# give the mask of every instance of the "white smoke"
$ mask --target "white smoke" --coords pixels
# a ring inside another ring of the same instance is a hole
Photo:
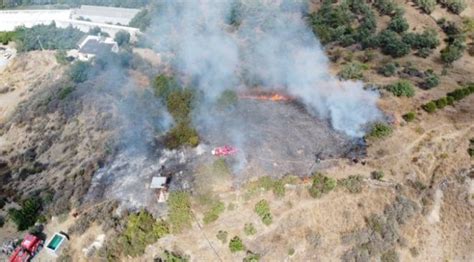
[[[371,91],[363,90],[363,82],[342,82],[330,75],[328,68],[328,60],[317,39],[305,22],[301,12],[303,8],[294,1],[242,1],[239,10],[239,26],[234,28],[226,24],[236,2],[220,0],[211,1],[188,0],[190,1],[165,1],[159,7],[159,13],[154,20],[149,33],[155,37],[154,42],[157,51],[170,53],[174,55],[173,65],[176,71],[191,76],[193,85],[201,89],[208,98],[216,98],[224,89],[232,89],[244,85],[249,86],[249,82],[270,89],[286,89],[287,92],[303,101],[311,112],[324,119],[329,119],[334,129],[341,131],[352,137],[363,137],[367,123],[375,121],[382,116],[376,105],[378,94]],[[293,8],[288,10],[289,2]]]

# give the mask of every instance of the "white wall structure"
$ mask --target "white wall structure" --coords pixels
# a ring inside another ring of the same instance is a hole
[[[113,37],[118,31],[123,30],[130,33],[132,41],[136,40],[136,36],[139,32],[139,29],[125,26],[110,24],[101,21],[105,20],[113,19],[120,14],[119,10],[123,8],[111,8],[115,11],[107,15],[108,9],[101,8],[99,9],[103,14],[103,19],[97,22],[93,21],[82,21],[74,19],[73,20],[75,9],[63,10],[4,10],[0,11],[0,31],[13,31],[16,27],[21,26],[30,27],[41,24],[49,24],[54,21],[58,27],[62,27],[64,28],[70,25],[77,28],[82,31],[87,32],[92,28],[98,26],[105,32],[109,34]],[[131,12],[129,8],[124,10],[124,21],[130,19]],[[100,16],[98,11],[94,12],[96,17]],[[140,11],[137,8],[134,12]],[[116,21],[120,21],[117,18]]]
[[[138,9],[122,8],[110,7],[96,6],[86,5],[82,5],[81,7],[72,11],[72,19],[81,19],[79,18],[89,19],[93,22],[100,23],[113,24],[127,26],[132,19],[140,10]]]

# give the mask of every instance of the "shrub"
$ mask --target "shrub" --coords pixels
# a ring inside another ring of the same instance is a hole
[[[462,57],[464,51],[464,47],[462,45],[450,44],[442,50],[441,51],[441,59],[444,63],[449,65],[451,64]]]
[[[271,224],[272,222],[272,217],[271,213],[267,213],[262,216],[262,220],[263,224],[267,225],[267,226]]]
[[[78,61],[71,66],[71,67],[69,71],[69,76],[72,81],[76,83],[81,83],[87,80],[89,76],[91,69],[91,64],[86,62]]]
[[[393,17],[388,26],[388,29],[394,31],[398,33],[401,33],[406,31],[409,29],[409,25],[407,21],[404,16],[400,15],[398,15]]]
[[[203,220],[204,224],[208,224],[217,220],[219,216],[225,209],[225,205],[221,201],[217,201],[204,215],[204,216]]]
[[[455,14],[460,14],[465,8],[466,10],[467,5],[465,1],[466,0],[447,0],[447,7],[449,11]]]
[[[395,13],[397,6],[393,1],[394,0],[378,0],[374,2],[374,5],[380,13],[382,15],[392,15]]]
[[[381,262],[399,262],[399,256],[397,252],[393,249],[390,250],[382,254],[381,258]]]
[[[415,120],[416,115],[415,112],[409,112],[405,114],[401,117],[407,122],[413,122],[411,121]]]
[[[442,97],[442,98],[435,100],[434,103],[435,103],[437,108],[440,109],[441,109],[447,106],[448,104],[447,97]]]
[[[267,201],[263,199],[264,200],[261,200],[257,203],[256,204],[254,210],[257,214],[258,216],[263,217],[264,214],[270,213],[270,209],[269,205]]]
[[[165,101],[167,100],[170,93],[175,90],[180,88],[178,84],[174,78],[161,74],[155,78],[153,82],[153,86],[154,92],[156,96],[161,98]]]
[[[285,185],[284,181],[280,179],[281,180],[276,180],[273,184],[273,190],[272,190],[275,196],[280,197],[284,197],[286,192]]]
[[[169,207],[168,220],[171,226],[172,231],[178,233],[182,231],[182,230],[191,226],[191,220],[192,216],[191,205],[188,193],[181,191],[170,192],[169,197],[167,202]]]
[[[368,69],[367,65],[356,62],[351,62],[353,63],[346,64],[339,73],[338,75],[343,79],[362,79],[363,77],[363,71]]]
[[[468,153],[471,158],[474,157],[474,148],[468,148]]]
[[[393,31],[389,30],[385,30],[380,34],[378,38],[379,44],[383,53],[387,55],[389,55],[395,58],[401,57],[408,54],[410,51],[410,46],[401,40],[397,33]]]
[[[227,241],[228,232],[227,231],[219,230],[216,236],[216,238],[222,242],[224,245]]]
[[[130,33],[124,30],[119,30],[115,35],[114,40],[117,42],[118,46],[125,46],[129,44],[130,42]]]
[[[0,216],[0,227],[1,229],[4,225],[5,224],[5,220],[3,216],[1,214]]]
[[[15,32],[11,31],[6,31],[8,32],[0,32],[0,43],[4,45],[7,45],[9,42],[14,40],[15,36]]]
[[[430,15],[435,8],[436,6],[436,0],[417,0],[413,1],[426,13]]]
[[[440,43],[437,32],[435,30],[430,28],[425,30],[421,34],[415,33],[409,32],[411,33],[405,33],[403,36],[403,41],[407,44],[411,46],[411,48],[418,49],[427,48],[431,49],[435,49]]]
[[[436,107],[437,108],[435,103],[431,101],[427,103],[423,105],[422,104],[422,109],[429,113],[434,113],[436,111]]]
[[[359,175],[352,175],[342,180],[337,184],[340,184],[346,188],[350,193],[358,193],[362,192],[363,184],[363,178]]]
[[[8,215],[11,220],[16,224],[18,231],[22,231],[34,225],[37,220],[41,210],[41,203],[40,199],[36,198],[29,198],[24,200],[21,204],[21,209],[10,208],[8,211]]]
[[[422,88],[426,89],[430,89],[435,87],[439,85],[440,80],[439,76],[435,74],[432,70],[429,70],[425,72],[424,82],[421,85]]]
[[[15,42],[16,42],[18,51],[23,52],[35,50],[40,50],[44,49],[49,50],[54,50],[58,49],[62,50],[75,49],[78,41],[83,37],[84,33],[77,29],[71,26],[64,28],[58,28],[54,22],[49,25],[36,25],[30,28],[22,27],[15,28]]]
[[[169,94],[166,101],[168,110],[173,117],[177,121],[183,121],[187,120],[189,115],[192,110],[192,105],[194,97],[194,92],[189,88],[179,90],[172,90]]]
[[[6,201],[7,201],[5,197],[1,196],[0,197],[0,209],[1,209],[6,205]]]
[[[151,12],[146,9],[144,9],[139,12],[130,20],[129,25],[131,27],[139,28],[142,32],[144,31],[150,26],[152,18],[152,12]]]
[[[69,85],[61,89],[58,93],[58,97],[60,100],[64,100],[70,94],[75,90],[75,87],[71,85]]]
[[[252,235],[256,234],[257,231],[256,230],[253,224],[251,223],[246,223],[244,226],[244,233],[247,235]]]
[[[311,186],[309,190],[310,195],[314,198],[319,198],[324,194],[329,192],[335,188],[337,184],[337,183],[336,179],[330,178],[319,173],[315,174],[313,174],[313,181]]]
[[[383,176],[384,178],[384,173],[381,171],[375,171],[371,172],[371,175],[372,179],[378,180],[382,180]]]
[[[224,90],[218,99],[217,101],[217,105],[221,108],[227,108],[235,105],[238,101],[238,97],[235,91],[231,90]]]
[[[239,251],[243,251],[245,248],[245,247],[242,241],[238,236],[234,236],[230,241],[229,244],[229,248],[232,253],[239,252]]]
[[[175,149],[181,146],[186,145],[193,147],[197,146],[199,143],[199,137],[197,131],[192,127],[190,125],[188,121],[184,122],[181,122],[171,129],[166,136],[165,141],[166,147],[170,149]]]
[[[389,77],[395,75],[397,71],[397,65],[393,63],[389,63],[384,65],[378,69],[378,73],[384,75],[382,76]]]
[[[396,96],[399,97],[403,96],[408,97],[412,97],[415,95],[415,91],[411,83],[405,80],[401,80],[394,84],[388,86],[385,88]]]
[[[118,241],[120,248],[124,255],[135,257],[144,253],[146,247],[151,244],[156,242],[161,237],[169,233],[168,225],[163,221],[158,221],[149,213],[143,210],[138,213],[129,215],[125,229],[120,235],[117,241]]]
[[[167,250],[165,250],[159,261],[166,262],[187,262],[189,261],[189,257],[187,256],[185,256],[175,252],[171,252]]]
[[[393,131],[390,125],[380,122],[378,122],[373,125],[370,131],[367,136],[370,137],[377,138],[381,138],[389,136]]]
[[[243,260],[243,262],[256,262],[260,261],[260,257],[262,257],[258,254],[256,254],[250,251],[247,251],[246,257]]]
[[[422,48],[418,50],[415,54],[417,56],[422,58],[426,58],[432,54],[433,52],[433,50],[429,48]]]

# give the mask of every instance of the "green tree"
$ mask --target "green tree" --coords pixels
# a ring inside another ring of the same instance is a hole
[[[16,224],[18,231],[22,231],[34,225],[38,218],[40,214],[41,208],[41,203],[40,199],[36,198],[29,198],[24,200],[21,204],[21,209],[10,208],[8,211],[8,215],[11,220]]]
[[[433,12],[436,6],[436,0],[416,0],[414,1],[425,13],[430,14]]]
[[[123,46],[127,46],[130,42],[130,33],[124,30],[119,30],[115,35],[114,39],[117,43],[118,45],[122,47]]]
[[[441,51],[441,60],[446,64],[450,65],[455,61],[459,59],[463,56],[464,48],[463,46],[455,44],[450,44],[442,50]]]
[[[244,233],[247,235],[252,235],[256,234],[257,231],[256,230],[253,224],[254,223],[246,223],[244,226]]]
[[[239,252],[239,251],[243,251],[245,248],[245,247],[242,241],[238,236],[234,236],[230,241],[229,244],[229,248],[232,253]]]
[[[392,18],[388,26],[388,29],[396,32],[401,33],[406,31],[409,29],[409,25],[405,17],[401,15],[397,15]]]
[[[415,95],[415,91],[412,84],[409,82],[405,80],[400,80],[394,84],[387,86],[386,89],[391,92],[396,96],[399,97],[404,96],[408,97],[412,97]]]
[[[90,63],[80,61],[76,61],[71,67],[69,71],[69,76],[72,81],[76,83],[80,83],[85,81],[88,79],[91,69],[92,68]]]
[[[389,30],[385,30],[380,34],[378,38],[379,44],[383,53],[387,55],[389,55],[395,58],[401,57],[407,55],[410,51],[410,46],[401,40],[397,33],[393,31]]]
[[[337,180],[323,175],[320,173],[315,173],[317,174],[313,174],[313,181],[311,186],[309,190],[310,195],[314,198],[319,198],[324,194],[329,192],[335,188],[337,184]]]
[[[425,111],[429,113],[433,113],[435,112],[437,107],[435,103],[432,101],[431,101],[423,105],[422,106],[422,107]]]
[[[191,204],[188,193],[181,191],[174,191],[169,194],[169,197],[167,202],[169,207],[168,220],[171,226],[172,232],[178,233],[185,229],[191,226],[192,213],[191,215]]]
[[[391,126],[381,122],[378,122],[373,125],[370,131],[367,135],[369,137],[379,138],[383,138],[388,136],[392,134],[393,130],[392,130]]]

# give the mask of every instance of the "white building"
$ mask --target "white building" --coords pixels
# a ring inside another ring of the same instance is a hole
[[[70,50],[67,54],[79,60],[84,61],[88,61],[93,58],[97,55],[101,53],[107,52],[111,52],[118,53],[119,49],[118,44],[112,38],[108,37],[99,36],[91,35],[87,35],[80,40],[78,44],[78,49]]]

